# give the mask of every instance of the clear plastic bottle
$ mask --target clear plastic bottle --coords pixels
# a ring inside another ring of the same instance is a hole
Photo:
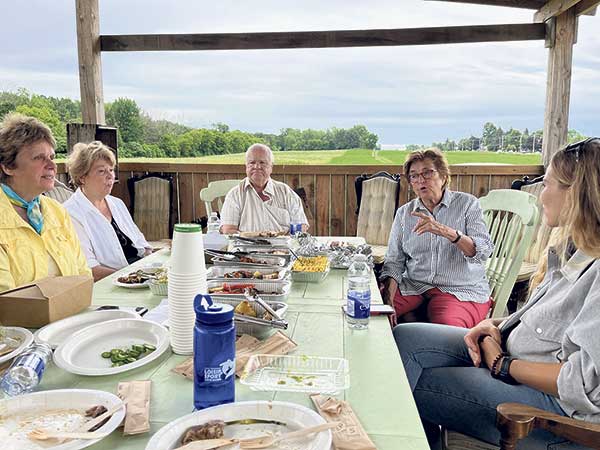
[[[370,285],[370,268],[365,255],[359,254],[354,257],[353,261],[348,270],[347,312],[346,320],[350,328],[359,330],[368,328],[370,313],[371,296]]]
[[[220,233],[220,227],[221,223],[219,218],[218,217],[217,212],[211,212],[211,214],[209,218],[208,219],[207,229],[207,233]]]
[[[15,396],[32,391],[41,381],[43,373],[52,354],[52,350],[50,346],[46,344],[31,344],[21,355],[17,356],[0,381],[0,386],[5,393],[10,396]]]

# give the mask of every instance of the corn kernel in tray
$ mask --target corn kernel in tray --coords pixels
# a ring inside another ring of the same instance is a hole
[[[303,272],[323,272],[327,270],[328,258],[325,256],[316,256],[312,257],[299,257],[294,263],[292,267],[292,271]]]

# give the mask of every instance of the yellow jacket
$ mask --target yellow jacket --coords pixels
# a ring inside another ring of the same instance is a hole
[[[78,275],[92,275],[82,252],[77,235],[66,210],[57,201],[41,195],[41,209],[44,219],[44,225],[41,235],[37,234],[34,229],[19,216],[5,194],[0,189],[0,292],[43,278],[48,276],[48,254],[52,257],[63,276]]]

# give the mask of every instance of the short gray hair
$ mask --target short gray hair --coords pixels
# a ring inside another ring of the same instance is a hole
[[[256,149],[260,149],[265,150],[268,154],[272,165],[274,162],[274,156],[272,151],[269,146],[259,143],[255,143],[250,146],[247,150],[245,154],[245,160],[247,161],[250,152]]]
[[[67,163],[67,168],[72,182],[75,186],[80,187],[82,182],[82,178],[88,174],[93,164],[99,160],[104,160],[114,167],[116,164],[116,159],[112,150],[100,141],[94,141],[88,144],[84,143],[78,143],[73,146],[73,151],[68,158]]]

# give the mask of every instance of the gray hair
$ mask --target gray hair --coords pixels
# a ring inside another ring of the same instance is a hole
[[[269,156],[271,164],[275,163],[274,162],[274,156],[272,151],[269,146],[259,143],[255,143],[250,146],[247,150],[245,154],[245,159],[247,162],[249,154],[253,151],[257,149],[261,149],[267,152]]]

